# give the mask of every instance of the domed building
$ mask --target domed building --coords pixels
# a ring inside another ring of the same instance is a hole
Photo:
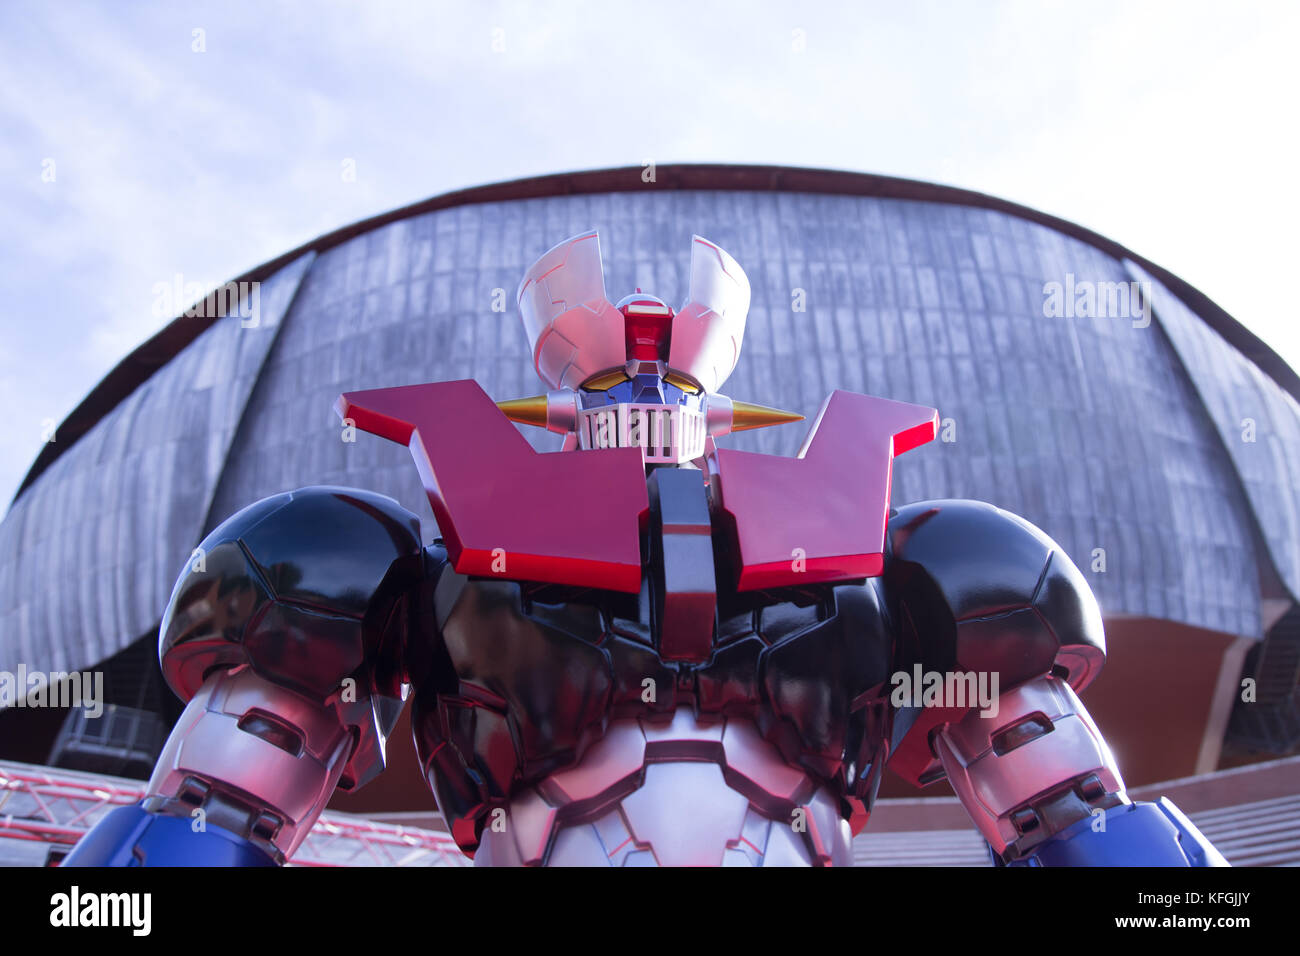
[[[1110,742],[1131,788],[1291,754],[1300,746],[1300,377],[1263,343],[1188,283],[1112,241],[1066,221],[978,193],[884,176],[778,167],[662,165],[648,183],[640,167],[542,177],[454,192],[344,228],[258,267],[176,319],[121,362],[68,417],[33,465],[0,527],[0,673],[102,671],[112,721],[96,726],[68,708],[7,706],[0,714],[0,759],[142,777],[181,707],[161,683],[155,658],[158,623],[178,572],[205,535],[231,513],[264,496],[310,484],[353,485],[388,494],[421,516],[428,539],[437,527],[408,452],[386,441],[344,433],[332,406],[340,392],[472,377],[498,402],[541,392],[513,296],[525,268],[562,238],[598,229],[610,297],[641,289],[674,304],[685,296],[691,234],[703,235],[735,256],[748,275],[753,294],[740,361],[725,390],[737,399],[813,415],[830,390],[841,388],[938,408],[940,439],[897,459],[893,503],[940,497],[980,498],[1032,520],[1070,553],[1095,590],[1107,624],[1108,665],[1083,698]],[[432,800],[418,774],[404,722],[390,744],[390,771],[333,806],[372,813],[428,810]],[[725,446],[791,456],[800,445],[804,423],[727,436]],[[556,450],[560,437],[524,429],[538,450]],[[884,796],[921,796],[893,780]]]

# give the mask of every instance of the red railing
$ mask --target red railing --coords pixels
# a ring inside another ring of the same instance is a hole
[[[144,795],[143,783],[24,764],[0,762],[0,838],[41,842],[70,848],[100,817],[115,807],[135,803]],[[290,863],[302,866],[470,866],[449,835],[437,831],[386,823],[344,814],[323,813]]]

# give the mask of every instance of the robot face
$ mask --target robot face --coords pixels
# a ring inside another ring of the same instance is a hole
[[[639,447],[647,464],[679,464],[703,456],[707,434],[705,395],[697,383],[679,373],[671,372],[666,365],[674,313],[661,299],[638,292],[621,300],[616,307],[623,317],[626,361],[625,367],[593,376],[578,387],[577,435],[580,449]]]
[[[699,386],[685,377],[670,371],[662,361],[630,360],[625,368],[593,377],[578,389],[577,433],[579,447],[585,449],[640,447],[646,464],[680,464],[700,457],[704,454],[707,435],[706,398]]]

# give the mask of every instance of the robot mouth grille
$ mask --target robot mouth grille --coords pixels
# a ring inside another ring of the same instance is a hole
[[[579,446],[584,449],[597,449],[630,447],[642,449],[645,463],[678,464],[703,456],[707,433],[706,417],[703,412],[682,406],[672,405],[622,403],[591,409],[580,410],[578,416]]]

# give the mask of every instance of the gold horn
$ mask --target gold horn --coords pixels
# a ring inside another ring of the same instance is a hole
[[[545,394],[537,396],[504,401],[495,403],[510,421],[546,428],[548,424],[548,398]]]
[[[804,419],[803,415],[759,405],[737,401],[733,401],[733,413],[731,431],[734,432],[800,421]]]

